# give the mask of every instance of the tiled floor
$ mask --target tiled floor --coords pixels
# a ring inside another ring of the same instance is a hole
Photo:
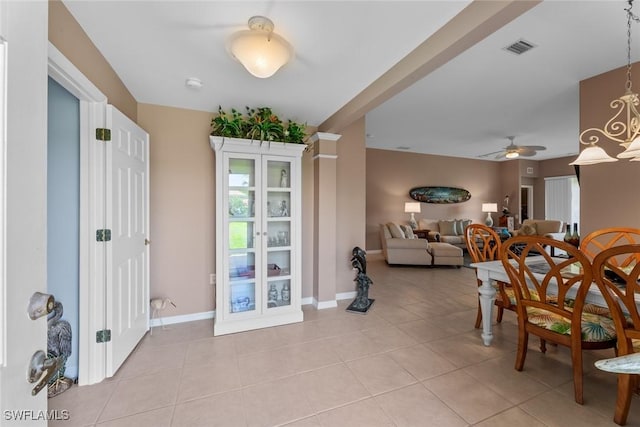
[[[211,320],[175,325],[146,337],[114,378],[94,386],[75,387],[49,401],[49,409],[68,409],[70,421],[49,423],[53,426],[153,426],[368,426],[614,426],[615,376],[593,368],[594,360],[612,356],[612,352],[585,352],[585,405],[574,403],[569,350],[551,346],[545,356],[537,350],[538,341],[532,338],[524,372],[514,371],[516,332],[514,313],[506,312],[503,323],[494,328],[495,337],[492,347],[482,345],[480,331],[473,328],[477,305],[474,271],[469,269],[389,267],[376,255],[369,255],[368,274],[373,281],[369,296],[377,300],[367,315],[346,313],[347,300],[336,309],[318,311],[306,305],[303,323],[213,338]],[[634,396],[628,426],[640,426],[640,400]]]

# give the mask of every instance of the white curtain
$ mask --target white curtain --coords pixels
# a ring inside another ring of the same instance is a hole
[[[545,219],[551,219],[562,220],[566,224],[579,223],[579,186],[576,177],[569,176],[559,177],[545,178]]]

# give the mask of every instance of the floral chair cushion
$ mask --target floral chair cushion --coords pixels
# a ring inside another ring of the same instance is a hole
[[[588,342],[601,342],[616,339],[616,335],[615,326],[612,319],[609,317],[584,311],[582,315],[581,329],[582,331],[582,340]],[[561,334],[570,335],[571,329],[571,324],[567,319],[556,314],[543,309],[528,307],[527,310],[529,322],[538,326]]]

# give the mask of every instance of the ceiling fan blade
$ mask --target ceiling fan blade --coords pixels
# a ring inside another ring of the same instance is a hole
[[[520,156],[527,157],[531,157],[536,155],[537,153],[536,151],[532,150],[530,151],[520,151],[518,152]]]
[[[500,153],[504,152],[502,151],[504,150],[500,150],[498,151],[492,152],[477,156],[477,157],[481,158],[482,157],[486,157]]]
[[[501,153],[494,158],[496,159],[500,159],[505,158],[507,153],[505,152],[503,152]]]
[[[530,149],[536,151],[541,151],[546,150],[546,148],[545,146],[527,145],[525,146],[520,146],[521,148]]]

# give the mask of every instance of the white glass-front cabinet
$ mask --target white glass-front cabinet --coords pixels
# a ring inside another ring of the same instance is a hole
[[[302,321],[301,296],[301,158],[305,145],[263,142],[210,136],[210,142],[216,157],[216,307],[214,334],[219,335]]]

